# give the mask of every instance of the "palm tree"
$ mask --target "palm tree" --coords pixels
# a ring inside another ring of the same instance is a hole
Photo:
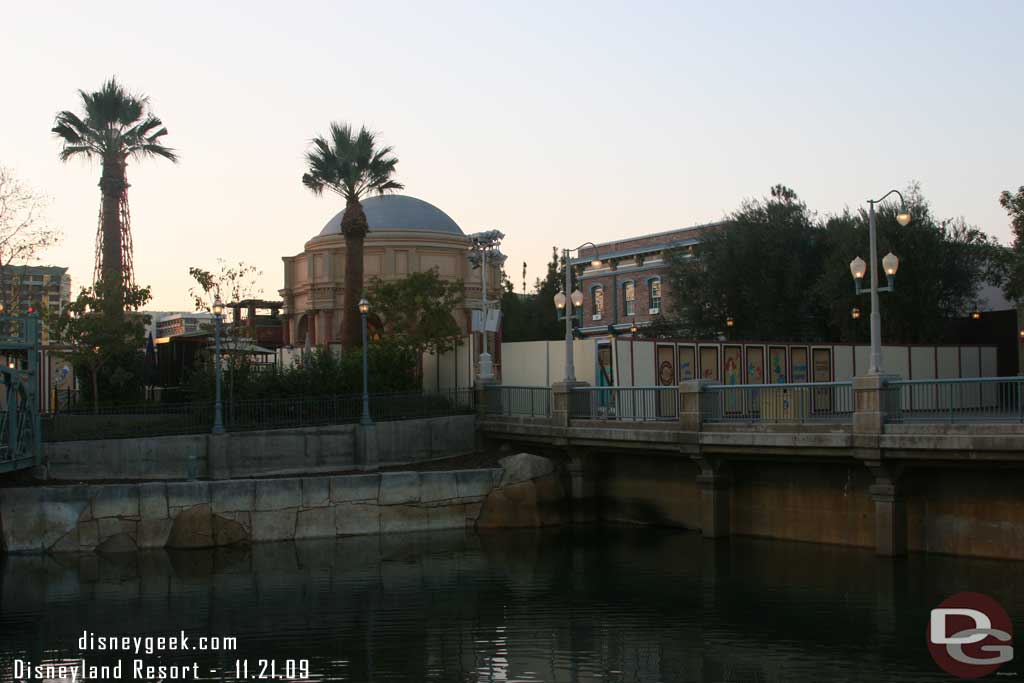
[[[123,309],[124,287],[133,285],[131,237],[128,217],[126,168],[129,158],[162,157],[176,163],[177,157],[173,150],[163,145],[159,140],[168,132],[160,119],[150,113],[148,97],[129,93],[113,76],[95,92],[79,91],[83,116],[67,111],[58,112],[52,132],[63,142],[60,158],[63,162],[78,156],[100,160],[102,171],[99,185],[102,199],[97,244],[97,267],[93,277],[97,284],[103,282],[109,295],[106,308],[113,313]]]
[[[318,197],[326,189],[344,198],[346,203],[341,223],[341,229],[346,245],[346,263],[344,281],[344,302],[341,333],[341,342],[345,350],[358,348],[361,344],[359,321],[358,301],[363,291],[363,242],[369,228],[360,200],[371,193],[383,194],[388,191],[403,189],[403,185],[392,179],[398,162],[391,147],[376,148],[375,134],[362,127],[356,136],[348,124],[331,123],[328,137],[318,136],[311,141],[312,148],[306,155],[309,171],[302,176],[302,182]]]

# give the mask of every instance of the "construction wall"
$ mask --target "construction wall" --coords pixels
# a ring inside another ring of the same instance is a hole
[[[608,379],[601,383],[619,386],[671,386],[688,379],[703,379],[728,384],[748,384],[843,381],[868,372],[870,347],[844,344],[764,343],[716,341],[675,341],[616,339],[587,339],[574,341],[576,377],[595,386],[599,371]],[[882,351],[882,371],[907,379],[922,379],[997,376],[997,354],[995,346],[883,346]],[[565,345],[563,341],[508,342],[502,345],[501,383],[508,385],[548,386],[564,377]]]

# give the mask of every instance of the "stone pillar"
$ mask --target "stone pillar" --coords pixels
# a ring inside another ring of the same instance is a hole
[[[376,471],[379,467],[379,455],[376,425],[356,425],[354,433],[356,464],[361,471]]]
[[[727,474],[724,460],[702,456],[694,456],[693,459],[700,469],[697,478],[697,484],[700,491],[700,514],[702,533],[705,538],[721,538],[730,536],[731,480]]]
[[[569,447],[567,469],[570,481],[570,500],[572,519],[573,523],[579,524],[593,522],[596,518],[597,505],[596,482],[593,457],[584,455],[582,449]]]
[[[875,506],[875,538],[877,555],[887,557],[897,557],[907,555],[907,524],[904,500],[898,481],[902,473],[902,467],[894,464],[873,463],[869,462],[868,466],[875,476],[875,481],[869,488],[869,494]]]
[[[324,309],[317,312],[317,338],[316,343],[319,345],[327,345],[330,340],[330,331],[327,322],[327,313]]]
[[[701,400],[704,387],[712,382],[704,380],[690,380],[679,383],[679,419],[681,431],[697,432],[701,431],[702,423],[702,411]]]
[[[891,395],[886,388],[886,382],[898,378],[892,375],[864,375],[853,378],[854,405],[853,424],[853,434],[867,434],[878,435],[883,433],[887,413],[899,406],[892,404]]]
[[[580,381],[572,382],[566,382],[562,381],[552,385],[551,390],[551,424],[558,427],[569,427],[571,420],[571,405],[572,389],[578,387],[590,386],[585,382]]]

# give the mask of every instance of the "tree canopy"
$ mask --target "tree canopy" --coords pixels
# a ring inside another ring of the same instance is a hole
[[[453,317],[454,308],[463,300],[463,283],[459,281],[447,281],[439,277],[436,268],[431,270],[413,273],[403,279],[385,280],[376,277],[371,281],[367,297],[370,302],[372,314],[381,322],[383,335],[417,354],[425,352],[436,354],[444,353],[458,346],[461,330]]]
[[[735,321],[728,334],[739,339],[861,341],[867,337],[868,315],[853,320],[851,310],[856,307],[868,312],[868,298],[856,295],[848,264],[855,256],[868,257],[868,215],[864,210],[821,217],[809,210],[792,189],[777,184],[764,199],[745,201],[721,229],[704,235],[695,259],[687,253],[672,254],[667,281],[674,296],[671,314],[656,327],[660,335],[714,337],[725,333],[727,317]],[[932,216],[928,204],[915,186],[906,193],[913,222],[902,228],[896,221],[897,206],[888,203],[876,209],[879,258],[890,250],[901,258],[895,292],[881,296],[885,341],[904,343],[934,342],[945,335],[948,319],[963,315],[972,306],[984,281],[999,281],[999,248],[994,240],[961,219],[937,220]]]

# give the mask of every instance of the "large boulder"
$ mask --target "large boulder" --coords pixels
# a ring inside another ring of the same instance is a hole
[[[229,519],[213,513],[209,504],[201,504],[188,508],[177,515],[170,530],[166,546],[170,548],[204,548],[231,545],[249,540],[249,534],[245,527],[236,520]]]
[[[477,528],[512,528],[552,526],[565,523],[568,519],[566,495],[554,463],[549,459],[526,453],[522,453],[500,459],[503,470],[501,481],[485,498],[477,522]]]

